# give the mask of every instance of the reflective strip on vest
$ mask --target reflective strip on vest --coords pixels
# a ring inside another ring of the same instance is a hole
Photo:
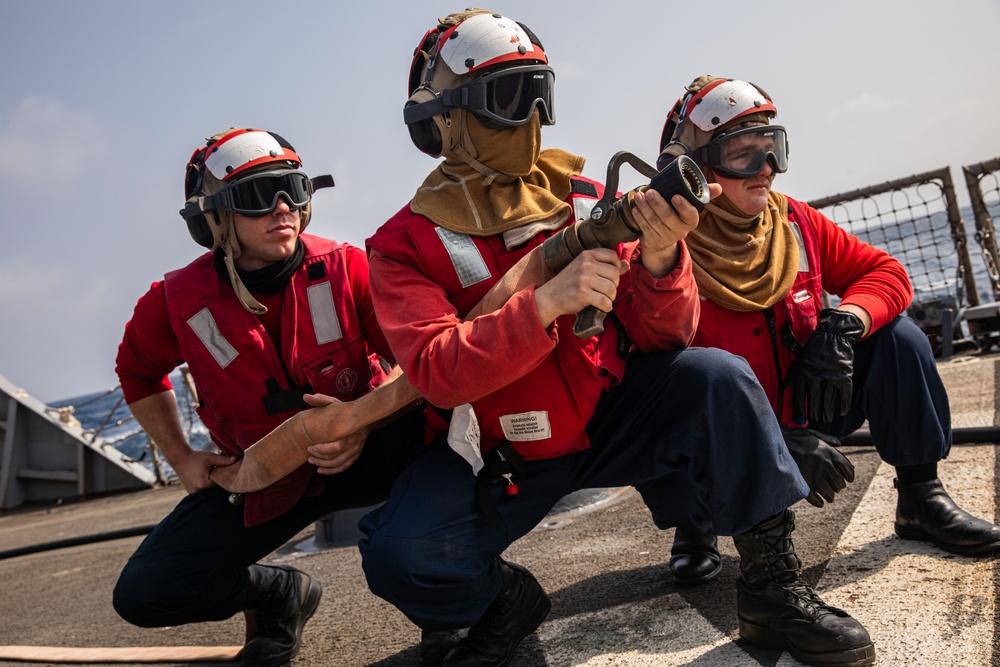
[[[224,368],[238,356],[238,352],[223,336],[209,308],[205,307],[195,315],[188,319],[187,323],[220,366]]]
[[[436,232],[450,257],[462,287],[466,288],[490,278],[490,272],[479,250],[470,236],[450,231],[440,227],[436,227]]]
[[[573,201],[575,220],[580,221],[590,219],[592,211],[599,199],[595,199],[580,197],[574,197]]]
[[[317,343],[324,344],[341,339],[343,335],[340,323],[335,309],[331,286],[329,280],[325,282],[310,286],[307,291],[311,317]]]
[[[809,261],[804,242],[801,230],[797,223],[790,220],[789,225],[797,241],[799,252],[799,257],[798,272],[809,272]]]

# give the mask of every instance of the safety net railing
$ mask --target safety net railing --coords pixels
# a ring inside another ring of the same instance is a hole
[[[1000,254],[998,250],[994,220],[1000,216],[1000,158],[995,158],[990,160],[962,167],[969,194],[975,226],[974,237],[979,247],[994,299],[1000,301]]]
[[[965,227],[956,198],[953,180],[948,168],[944,168],[808,202],[850,233],[871,244],[887,251],[900,261],[908,272],[914,288],[914,300],[907,312],[927,335],[938,354],[951,354],[951,341],[961,337],[959,326],[967,309],[980,303],[970,258]]]

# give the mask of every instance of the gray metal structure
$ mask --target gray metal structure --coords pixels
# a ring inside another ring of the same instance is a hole
[[[150,488],[157,482],[153,473],[99,438],[89,436],[70,413],[51,408],[0,375],[0,511],[25,505]]]
[[[995,278],[1000,259],[997,253],[992,220],[978,215],[976,239],[982,248],[992,283],[993,301],[984,302],[975,280],[965,225],[961,215],[950,170],[943,168],[807,202],[850,233],[887,251],[903,263],[914,286],[914,300],[907,312],[928,336],[937,355],[945,358],[951,356],[956,340],[989,349],[1000,329],[1000,280]],[[978,180],[985,173],[995,173],[1000,161],[992,160],[966,172],[966,179]],[[970,186],[974,210],[989,211],[980,194],[978,204]]]

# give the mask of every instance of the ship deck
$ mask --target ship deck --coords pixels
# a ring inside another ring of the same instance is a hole
[[[621,488],[593,501],[556,514],[510,548],[505,556],[532,569],[553,600],[552,612],[542,626],[521,645],[514,664],[528,666],[781,666],[797,664],[784,652],[755,649],[738,638],[736,606],[737,555],[730,539],[720,539],[724,571],[715,581],[701,587],[678,588],[667,571],[672,531],[657,532],[636,492]],[[893,532],[894,505],[893,472],[869,446],[844,447],[857,469],[856,481],[823,510],[799,502],[795,540],[806,578],[829,603],[844,607],[868,628],[876,645],[878,666],[953,665],[968,667],[1000,665],[997,596],[1000,574],[997,560],[955,556],[923,543],[901,540]],[[80,646],[225,646],[242,644],[242,619],[158,629],[135,628],[116,616],[110,600],[117,574],[142,537],[135,536],[1,558],[0,645]],[[353,545],[316,549],[311,527],[265,561],[289,563],[318,577],[326,591],[315,616],[305,628],[303,646],[293,666],[416,665],[419,631],[394,608],[367,591],[357,550]],[[0,552],[89,534],[124,531],[159,521],[184,494],[176,486],[0,514]],[[938,363],[951,399],[954,427],[963,429],[998,425],[1000,353],[959,356]],[[994,443],[957,444],[939,470],[946,487],[961,506],[979,516],[997,520],[998,448]]]

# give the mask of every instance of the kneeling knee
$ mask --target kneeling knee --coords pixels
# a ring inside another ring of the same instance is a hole
[[[749,383],[756,384],[756,377],[748,364],[743,358],[721,349],[713,348],[690,348],[681,367],[681,382],[686,386],[694,388],[731,387],[736,389]]]
[[[112,601],[115,610],[121,618],[131,624],[142,627],[158,627],[163,625],[156,620],[155,602],[155,592],[151,590],[145,578],[139,576],[127,565],[119,578],[113,592]]]
[[[396,540],[390,539],[369,538],[362,541],[360,547],[362,558],[362,566],[370,589],[374,594],[385,597],[400,585],[413,571],[415,563],[411,558],[412,550]]]

